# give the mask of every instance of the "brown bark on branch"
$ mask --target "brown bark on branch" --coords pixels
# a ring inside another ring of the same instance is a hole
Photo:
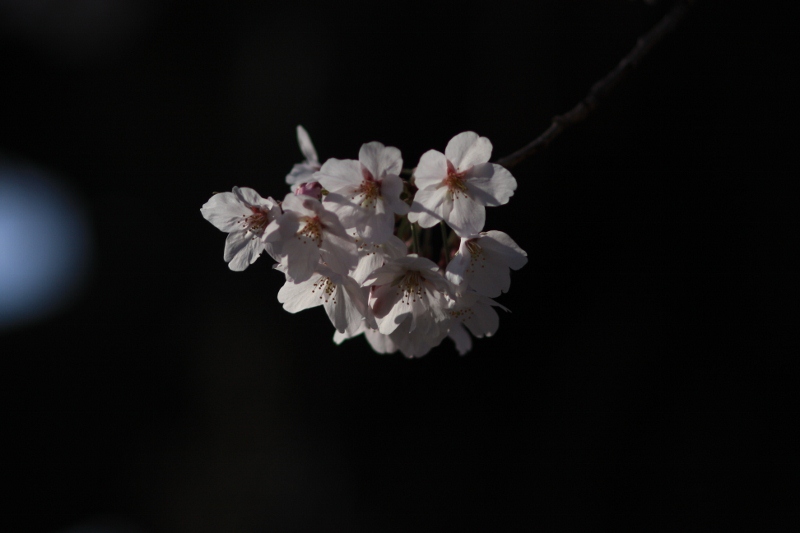
[[[677,26],[695,0],[684,0],[679,2],[649,31],[639,38],[633,49],[618,63],[616,67],[603,78],[593,85],[586,97],[565,114],[554,117],[550,126],[545,132],[528,144],[515,152],[500,159],[495,162],[509,169],[523,160],[539,152],[548,146],[553,140],[570,127],[584,120],[598,105],[619,83],[627,73],[634,69],[652,48]]]

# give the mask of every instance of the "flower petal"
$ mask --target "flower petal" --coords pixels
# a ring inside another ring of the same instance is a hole
[[[393,235],[395,218],[391,211],[385,211],[386,206],[384,201],[379,199],[376,204],[374,213],[362,220],[360,224],[355,227],[365,242],[379,244],[386,241]]]
[[[452,200],[449,199],[446,186],[437,188],[427,188],[418,190],[415,196],[411,207],[408,214],[409,221],[418,223],[421,227],[426,228],[432,227],[449,215],[452,208]]]
[[[458,236],[463,238],[472,236],[482,231],[485,221],[485,207],[467,195],[458,195],[453,201],[452,210],[448,218],[446,218],[448,225],[450,225]]]
[[[485,137],[480,137],[474,132],[469,131],[458,134],[450,140],[445,150],[445,155],[458,172],[467,170],[477,164],[488,162],[491,157],[492,149],[492,143]]]
[[[364,316],[362,310],[366,307],[361,305],[363,297],[347,290],[342,282],[336,284],[336,288],[332,297],[325,299],[323,305],[332,323],[337,331],[353,335],[362,327]]]
[[[483,252],[480,257],[471,265],[471,271],[467,273],[466,279],[468,287],[480,294],[489,297],[496,297],[509,290],[510,286],[510,272],[507,265],[497,260],[497,256],[488,256]],[[481,243],[485,239],[481,239]]]
[[[478,165],[471,170],[467,175],[466,184],[469,192],[480,204],[488,206],[497,206],[507,204],[517,187],[516,180],[507,169],[499,165],[486,163],[488,164]]]
[[[320,250],[314,242],[300,238],[293,234],[287,236],[283,236],[281,251],[281,264],[286,268],[285,273],[288,279],[297,282],[301,282],[310,278],[319,262],[320,258]]]
[[[520,248],[514,240],[504,232],[493,230],[485,232],[479,242],[480,246],[490,253],[496,255],[512,269],[517,270],[523,267],[528,261],[526,252]]]
[[[434,347],[440,344],[448,332],[443,328],[437,328],[434,324],[429,324],[431,327],[425,330],[416,329],[412,335],[405,322],[392,333],[391,338],[406,358],[416,358],[424,356]]]
[[[234,271],[243,271],[259,257],[263,247],[262,241],[251,234],[244,232],[231,232],[226,239],[223,259],[229,263],[229,268]]]
[[[472,341],[470,335],[460,322],[455,322],[447,334],[454,342],[459,355],[463,356],[472,349]]]
[[[350,237],[345,234],[346,239],[340,236],[326,231],[322,243],[318,249],[322,259],[328,266],[332,270],[336,273],[341,275],[345,275],[351,270],[356,267],[358,259],[357,251],[357,247]]]
[[[289,174],[285,178],[285,182],[289,185],[298,185],[314,181],[313,175],[319,170],[319,164],[311,165],[305,162],[303,163],[295,164]]]
[[[430,150],[423,154],[414,172],[414,181],[417,188],[420,189],[439,186],[448,175],[447,160],[444,154],[435,150]]]
[[[305,281],[297,283],[287,280],[278,293],[278,301],[283,304],[283,308],[290,313],[296,313],[303,310],[318,306],[323,304],[323,299],[317,286],[322,277],[321,275],[317,274]]]
[[[300,216],[307,216],[316,214],[314,210],[305,206],[305,200],[311,200],[315,202],[319,202],[316,200],[306,196],[301,196],[295,195],[292,191],[284,197],[282,204],[282,208],[284,212],[284,216],[288,212],[293,212]]]
[[[309,163],[318,163],[318,158],[317,153],[306,130],[300,125],[298,125],[296,130],[298,143],[303,154]]]
[[[357,283],[362,284],[373,271],[380,267],[389,260],[405,256],[407,253],[407,247],[400,239],[392,234],[387,241],[381,244],[362,244],[359,248],[359,261],[357,267],[349,274]],[[390,283],[395,274],[388,274],[386,283]],[[395,266],[395,273],[401,272]]]
[[[222,192],[214,195],[202,206],[201,211],[202,216],[220,230],[226,232],[231,232],[236,230],[243,218],[248,216],[252,213],[248,206],[242,203],[238,196],[234,193],[230,192]]]
[[[331,192],[335,192],[340,193],[346,196],[351,195],[363,180],[363,176],[361,172],[361,164],[355,160],[340,160],[331,158],[324,163],[318,172],[314,174],[314,180],[318,181],[325,189]]]
[[[466,247],[467,239],[463,237],[458,251],[448,264],[446,270],[446,278],[456,285],[462,285],[465,281],[467,270],[471,262],[471,256],[469,251]]]
[[[364,333],[367,340],[375,352],[382,354],[390,354],[395,352],[399,349],[397,346],[388,335],[385,335],[375,330],[367,329]]]
[[[378,324],[380,332],[386,335],[392,333],[405,318],[411,314],[411,310],[409,306],[402,304],[400,295],[394,286],[387,285],[383,285],[373,290],[370,297],[370,305]]]
[[[354,337],[366,332],[367,329],[363,321],[361,327],[357,331],[352,334],[345,332],[334,331],[333,341],[338,345],[347,340]]]
[[[347,228],[355,228],[360,218],[362,207],[353,202],[350,197],[339,193],[331,192],[324,197],[323,205],[325,209],[335,214],[341,223],[342,227]]]
[[[374,179],[378,180],[382,179],[387,175],[398,175],[402,169],[402,159],[400,150],[395,147],[386,147],[382,143],[374,141],[369,143],[363,144],[359,152],[359,161],[372,175]]]
[[[464,321],[465,325],[475,337],[480,338],[485,337],[490,337],[495,334],[499,327],[499,316],[492,306],[479,300],[471,307],[472,311]]]
[[[384,178],[381,185],[381,195],[391,212],[401,215],[408,214],[410,206],[400,198],[403,190],[403,182],[398,176],[390,175]]]

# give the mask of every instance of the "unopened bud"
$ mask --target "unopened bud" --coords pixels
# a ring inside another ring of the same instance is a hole
[[[303,195],[312,197],[320,201],[322,194],[322,187],[319,182],[312,182],[304,183],[295,188],[294,194],[299,196]]]

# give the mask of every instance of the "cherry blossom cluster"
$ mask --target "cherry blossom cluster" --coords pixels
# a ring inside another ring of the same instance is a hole
[[[510,288],[510,269],[517,270],[527,263],[527,254],[506,234],[497,230],[484,231],[485,208],[507,204],[518,184],[507,168],[489,162],[493,144],[473,132],[463,132],[451,139],[443,152],[428,150],[413,170],[404,171],[400,149],[373,142],[362,145],[357,160],[329,159],[322,165],[307,132],[298,125],[298,141],[305,160],[292,168],[285,181],[292,189],[281,201],[262,197],[252,188],[234,187],[232,192],[216,193],[201,209],[202,216],[228,235],[223,256],[232,271],[244,270],[265,252],[278,263],[273,267],[284,274],[286,282],[278,293],[278,301],[291,313],[322,305],[336,330],[333,339],[336,344],[362,334],[377,353],[401,352],[407,357],[421,357],[449,336],[462,356],[472,348],[472,338],[491,337],[498,329],[500,319],[494,307],[508,310],[493,300]],[[430,229],[440,224],[440,232]]]

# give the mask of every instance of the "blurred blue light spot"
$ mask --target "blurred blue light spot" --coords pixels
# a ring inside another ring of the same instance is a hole
[[[0,329],[38,318],[60,307],[75,294],[88,269],[91,249],[88,223],[76,198],[50,176],[40,169],[0,159]]]

